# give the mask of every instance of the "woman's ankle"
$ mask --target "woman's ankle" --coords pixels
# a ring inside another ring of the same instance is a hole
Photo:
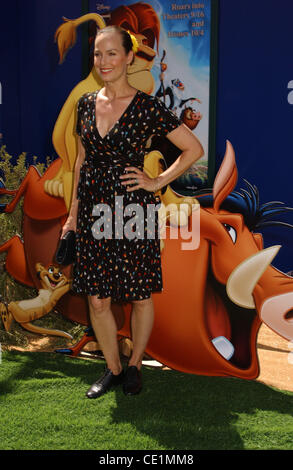
[[[139,370],[141,369],[142,365],[142,363],[141,362],[133,361],[130,360],[127,365],[128,365],[128,367],[134,366]]]
[[[118,375],[122,372],[123,368],[121,364],[120,366],[116,367],[108,367],[111,371],[113,374],[114,375]]]

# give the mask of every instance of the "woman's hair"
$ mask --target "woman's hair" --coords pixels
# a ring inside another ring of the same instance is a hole
[[[124,29],[119,26],[115,25],[109,25],[104,28],[97,30],[96,37],[106,32],[116,32],[120,34],[122,40],[122,44],[126,54],[128,54],[132,49],[133,51],[133,45],[131,37],[129,33]]]

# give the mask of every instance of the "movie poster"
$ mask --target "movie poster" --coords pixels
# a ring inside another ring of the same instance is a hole
[[[191,129],[200,141],[204,149],[204,156],[194,164],[182,175],[170,184],[173,190],[183,195],[192,195],[204,188],[212,186],[214,174],[215,116],[216,99],[215,95],[216,79],[216,27],[217,23],[216,0],[189,1],[151,0],[147,2],[134,2],[130,0],[125,0],[118,4],[116,0],[95,1],[91,0],[89,4],[89,11],[97,13],[102,16],[106,24],[118,24],[133,33],[140,43],[140,48],[137,54],[137,60],[141,67],[141,71],[146,70],[153,76],[150,84],[146,73],[144,85],[148,88],[147,92],[157,96]],[[152,144],[153,148],[159,149],[164,156],[166,168],[170,166],[180,154],[179,150],[166,139],[157,139]],[[139,82],[134,84],[140,89]]]

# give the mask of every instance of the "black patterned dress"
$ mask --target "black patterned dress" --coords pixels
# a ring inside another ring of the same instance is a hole
[[[163,288],[157,211],[160,205],[160,199],[151,192],[142,188],[132,191],[125,191],[132,185],[122,185],[119,176],[126,173],[125,167],[134,166],[143,171],[147,140],[154,134],[164,136],[181,124],[180,120],[157,98],[138,90],[124,112],[103,139],[96,128],[96,99],[98,91],[83,94],[78,103],[76,132],[81,138],[85,151],[85,158],[80,170],[80,176],[77,189],[78,207],[76,235],[76,259],[73,265],[72,291],[81,294],[95,295],[99,298],[111,297],[113,301],[122,301],[141,300],[149,298],[152,292],[161,292]]]

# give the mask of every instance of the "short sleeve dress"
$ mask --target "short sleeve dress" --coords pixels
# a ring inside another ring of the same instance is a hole
[[[99,134],[96,125],[96,99],[98,91],[85,94],[78,100],[76,132],[81,138],[85,151],[85,158],[80,170],[80,176],[77,189],[78,207],[76,235],[76,257],[74,262],[71,289],[78,294],[95,295],[99,298],[111,297],[113,301],[122,301],[141,300],[149,298],[152,292],[159,292],[163,290],[160,248],[160,240],[157,211],[160,205],[160,199],[151,192],[142,188],[132,191],[125,191],[131,185],[122,185],[119,176],[125,173],[126,166],[134,166],[143,171],[147,140],[154,134],[164,136],[182,124],[175,114],[168,110],[162,101],[155,97],[138,90],[125,111],[103,138]]]

